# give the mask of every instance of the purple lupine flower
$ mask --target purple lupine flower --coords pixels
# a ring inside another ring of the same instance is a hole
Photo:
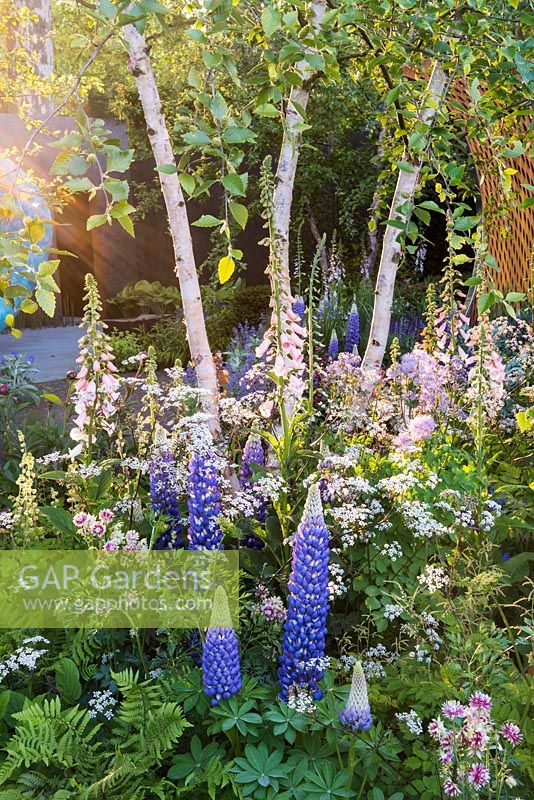
[[[301,522],[295,536],[289,585],[288,609],[283,631],[282,652],[279,665],[278,676],[280,687],[280,697],[287,702],[289,697],[300,692],[306,692],[313,695],[314,699],[320,699],[322,695],[318,685],[323,675],[320,661],[324,656],[328,614],[329,550],[328,533],[324,520],[319,487],[315,483],[309,490]]]
[[[361,662],[357,661],[354,667],[350,692],[348,700],[344,709],[340,712],[339,716],[341,723],[356,732],[360,729],[365,730],[369,730],[371,726],[372,722],[371,712],[368,697],[366,681]]]
[[[300,296],[296,296],[292,308],[293,312],[302,320],[304,318],[306,310],[305,304],[303,298]]]
[[[347,322],[346,340],[345,347],[345,352],[349,353],[358,352],[358,348],[360,336],[360,318],[357,305],[354,301],[352,305]]]
[[[158,538],[155,545],[156,549],[169,549],[181,547],[183,543],[182,532],[180,521],[181,516],[178,499],[178,488],[176,472],[176,462],[170,450],[165,450],[157,453],[150,463],[150,498],[153,511],[166,516],[169,521],[168,527]]]
[[[253,473],[252,464],[256,464],[263,467],[265,463],[265,456],[260,435],[252,433],[247,440],[243,451],[240,475],[240,483],[243,488],[249,483]]]
[[[223,534],[218,521],[221,510],[221,497],[217,469],[211,458],[194,452],[189,463],[188,490],[189,495],[188,500],[189,517],[188,540],[190,550],[212,550],[223,549],[222,541]]]
[[[211,699],[211,705],[216,707],[222,699],[227,699],[236,693],[242,685],[237,634],[235,630],[229,626],[231,622],[226,595],[222,587],[218,587],[215,592],[212,621],[217,626],[208,628],[204,644],[202,659],[203,684],[206,695]]]
[[[330,341],[328,347],[328,356],[331,360],[335,360],[337,358],[339,351],[339,344],[337,334],[335,330],[333,330],[331,336]]]
[[[252,465],[256,464],[263,467],[265,463],[265,455],[260,435],[254,434],[250,434],[243,450],[240,477],[240,484],[242,488],[246,488],[250,484],[253,473]],[[242,535],[241,542],[243,546],[255,549],[262,549],[264,546],[262,539],[253,533]],[[263,523],[266,519],[266,500],[260,499],[257,507],[256,516],[257,521]]]

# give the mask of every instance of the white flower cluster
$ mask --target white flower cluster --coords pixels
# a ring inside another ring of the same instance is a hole
[[[342,565],[335,563],[329,563],[329,571],[330,579],[328,585],[329,597],[331,601],[338,597],[342,597],[347,593],[349,586],[344,581],[344,571]]]
[[[116,502],[114,505],[114,509],[116,512],[123,513],[131,517],[133,521],[140,522],[143,518],[143,511],[142,502],[139,498],[125,497]]]
[[[103,466],[96,464],[85,465],[81,464],[77,466],[79,474],[82,478],[98,477],[103,471]]]
[[[211,415],[203,412],[197,412],[189,416],[185,416],[180,419],[175,426],[175,430],[178,434],[179,440],[187,446],[188,450],[204,455],[210,453],[213,447],[213,437],[210,429]]]
[[[408,712],[398,713],[395,715],[399,722],[404,723],[410,732],[416,736],[423,734],[423,725],[422,720],[413,708]]]
[[[258,495],[265,500],[272,502],[276,501],[281,493],[283,491],[287,488],[283,479],[280,476],[272,475],[273,474],[260,477],[254,483],[254,488]]]
[[[313,713],[315,710],[315,705],[312,696],[305,692],[297,692],[289,696],[287,704],[290,709],[302,714]]]
[[[14,653],[1,663],[0,661],[0,679],[4,679],[9,674],[14,671],[26,669],[31,672],[36,668],[38,659],[48,652],[48,648],[38,647],[32,646],[38,644],[49,644],[49,640],[41,636],[36,636],[23,640],[21,647],[17,648]]]
[[[88,713],[91,718],[96,718],[98,714],[101,714],[108,719],[112,719],[113,715],[113,708],[117,702],[110,690],[104,689],[106,690],[97,690],[93,692],[91,697],[88,702]]]
[[[15,519],[13,512],[7,511],[2,511],[0,514],[0,529],[8,530],[14,525]]]
[[[405,523],[416,538],[432,538],[444,535],[449,532],[449,529],[434,517],[428,504],[417,500],[412,500],[408,501],[403,501],[400,506],[400,510],[403,516]]]
[[[260,418],[258,411],[258,405],[251,404],[250,399],[248,395],[241,399],[233,397],[225,397],[220,399],[220,412],[222,422],[234,428],[242,427],[251,428],[256,427]]]
[[[234,494],[230,491],[222,491],[222,515],[229,520],[244,518],[251,518],[255,516],[261,501],[255,494],[252,487],[248,486],[243,490]],[[224,490],[224,482],[221,481],[221,486]]]
[[[367,660],[363,661],[362,665],[367,679],[385,677],[384,664],[391,664],[398,659],[398,654],[393,651],[389,651],[383,644],[379,644],[374,647],[369,648],[365,655]]]
[[[384,616],[388,621],[392,621],[399,617],[402,613],[404,609],[400,606],[395,604],[387,604],[384,609]]]
[[[397,540],[393,540],[385,544],[384,544],[380,551],[381,555],[388,557],[393,563],[403,556],[403,552],[401,546]]]
[[[427,588],[430,594],[449,585],[449,578],[442,567],[428,564],[418,578],[419,583]]]
[[[495,521],[501,514],[502,512],[501,506],[496,502],[492,500],[487,500],[485,503],[485,507],[481,515],[480,526],[483,531],[489,531],[494,527]]]
[[[332,509],[331,513],[335,523],[341,530],[341,541],[344,548],[348,548],[359,542],[368,542],[372,538],[374,534],[370,527],[374,521],[374,517],[384,512],[383,507],[378,500],[373,499],[366,505],[357,505],[353,503],[346,503],[337,508]]]
[[[121,463],[122,467],[136,471],[140,471],[144,475],[148,473],[150,467],[150,463],[148,460],[135,457],[129,457],[122,460]]]
[[[35,460],[37,464],[48,465],[56,462],[67,457],[59,451],[54,451],[47,454]]]
[[[122,360],[122,364],[126,366],[130,365],[134,365],[142,362],[146,360],[147,354],[144,352],[140,352],[139,354],[133,355]]]

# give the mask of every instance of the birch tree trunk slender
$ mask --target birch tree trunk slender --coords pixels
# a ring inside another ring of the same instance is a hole
[[[384,234],[379,268],[376,283],[374,308],[368,344],[362,363],[362,368],[368,370],[380,370],[385,352],[389,331],[396,274],[401,256],[401,246],[397,239],[399,230],[387,224]],[[421,160],[413,163],[413,172],[399,170],[398,179],[390,209],[389,219],[394,219],[406,222],[407,218],[396,210],[406,200],[413,200],[421,168]],[[427,104],[420,114],[420,121],[429,125],[433,121],[438,108],[446,93],[447,85],[447,78],[438,62],[434,67],[427,86]]]
[[[14,0],[14,6],[19,9],[28,8],[31,13],[31,18],[27,20],[20,32],[20,40],[22,45],[27,53],[36,77],[43,81],[43,93],[37,89],[30,90],[25,100],[28,104],[28,113],[34,118],[43,117],[50,113],[54,106],[54,99],[52,95],[44,93],[46,84],[51,80],[54,67],[54,54],[53,43],[51,34],[52,16],[51,0]]]
[[[158,172],[168,217],[175,257],[175,270],[179,283],[183,305],[188,342],[196,373],[199,388],[207,390],[206,395],[201,398],[203,409],[212,416],[211,429],[215,436],[220,434],[219,415],[219,395],[216,371],[206,331],[200,288],[194,255],[186,206],[178,175]],[[124,27],[124,35],[129,47],[130,57],[130,69],[135,80],[143,109],[149,138],[156,165],[174,164],[174,155],[151,62],[144,37],[131,24]]]
[[[292,198],[302,133],[295,126],[304,121],[299,109],[306,110],[309,98],[309,89],[305,86],[313,73],[307,62],[303,60],[297,64],[297,70],[302,77],[303,85],[292,87],[286,110],[284,131],[275,178],[273,221],[274,239],[273,243],[274,255],[278,265],[281,287],[289,296],[290,292],[289,249],[289,234]],[[311,23],[315,31],[319,31],[326,8],[326,0],[313,0],[311,4]]]

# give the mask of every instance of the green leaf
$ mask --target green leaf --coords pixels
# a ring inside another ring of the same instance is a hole
[[[211,139],[205,132],[198,130],[186,133],[182,135],[182,139],[187,143],[196,146],[202,146],[211,144]]]
[[[419,204],[419,207],[432,211],[438,212],[444,214],[445,212],[436,202],[432,201],[424,201]]]
[[[56,305],[56,298],[54,292],[53,292],[38,288],[35,292],[35,299],[43,311],[50,317],[54,316]]]
[[[225,283],[230,279],[233,274],[235,270],[235,263],[233,259],[229,256],[225,256],[219,260],[218,267],[218,274],[221,285]]]
[[[212,215],[202,215],[199,219],[191,224],[197,227],[214,227],[218,225],[222,224],[223,220],[217,218]]]
[[[464,285],[469,286],[477,286],[481,284],[482,282],[482,278],[478,276],[472,276],[465,280]]]
[[[222,178],[221,182],[225,188],[230,194],[240,196],[245,196],[245,190],[244,183],[241,177],[236,173],[229,173]]]
[[[127,200],[129,193],[128,183],[126,181],[115,178],[109,178],[104,181],[104,187],[111,195],[113,202],[118,202],[122,200]]]
[[[24,313],[28,314],[32,314],[36,312],[39,308],[38,304],[29,298],[25,298],[22,302],[20,306],[20,310]]]
[[[407,162],[403,161],[398,161],[400,162],[396,162],[396,166],[397,166],[399,170],[410,173],[414,173],[416,171],[415,167],[411,164]]]
[[[53,275],[59,267],[59,259],[55,259],[51,260],[47,260],[40,263],[37,274],[39,278],[42,278]]]
[[[80,176],[85,174],[88,168],[88,164],[86,160],[83,156],[73,154],[67,151],[59,154],[52,165],[49,172],[53,175],[67,175]]]
[[[270,37],[281,27],[282,23],[281,16],[275,8],[271,6],[267,6],[263,11],[261,15],[261,21],[262,27],[267,37]]]
[[[86,226],[88,231],[100,226],[108,221],[108,218],[106,214],[101,214],[99,215],[93,215],[88,218]]]
[[[56,395],[51,393],[44,393],[40,396],[46,400],[46,401],[58,406],[63,407],[64,405],[63,401]]]
[[[210,109],[214,118],[219,121],[223,120],[227,116],[228,112],[228,107],[226,102],[224,98],[220,92],[216,92],[216,93],[210,104]]]
[[[274,118],[279,116],[279,112],[277,108],[273,104],[269,103],[259,104],[254,110],[254,113],[266,117],[270,117]]]
[[[222,140],[229,144],[241,144],[247,142],[252,142],[257,137],[252,131],[247,128],[239,127],[232,127],[223,132]]]
[[[117,217],[116,218],[118,222],[121,226],[131,237],[135,237],[134,226],[130,216],[124,214]]]
[[[510,303],[519,302],[523,301],[524,300],[526,296],[524,293],[520,292],[509,292],[506,296],[506,301]]]
[[[154,169],[159,172],[165,174],[174,174],[177,172],[177,168],[176,164],[172,163],[167,163],[158,166]]]
[[[183,172],[179,174],[179,180],[182,187],[186,192],[190,196],[195,190],[195,178],[187,173]]]
[[[59,660],[56,665],[55,676],[56,687],[60,695],[67,703],[72,704],[78,700],[82,692],[82,688],[78,669],[73,661],[66,657]]]
[[[388,106],[395,102],[398,98],[400,94],[401,90],[401,86],[400,85],[393,88],[387,93],[385,102],[387,106]]]
[[[247,207],[243,205],[238,203],[229,203],[229,209],[231,214],[243,230],[245,228],[248,220],[248,212]]]
[[[56,507],[40,507],[40,513],[47,518],[55,531],[67,534],[73,534],[76,532],[76,528],[72,520],[72,516],[64,509]]]
[[[35,218],[27,224],[26,228],[31,242],[35,244],[41,240],[45,234],[45,227],[43,223],[39,219]]]
[[[123,172],[128,169],[133,158],[134,153],[133,149],[122,150],[119,148],[113,146],[111,150],[109,147],[106,147],[107,153],[106,172]]]
[[[91,180],[86,177],[81,177],[79,178],[74,178],[66,181],[64,185],[69,189],[74,192],[83,191],[92,191],[95,187]]]
[[[460,231],[464,231],[468,230],[472,228],[480,222],[480,216],[460,216],[455,222],[454,229]]]

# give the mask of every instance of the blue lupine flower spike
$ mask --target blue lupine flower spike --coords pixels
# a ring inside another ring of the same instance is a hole
[[[191,458],[189,466],[188,487],[188,500],[189,518],[188,541],[190,550],[213,550],[222,549],[223,534],[218,521],[221,511],[221,495],[219,486],[218,473],[212,457],[194,453]]]
[[[252,465],[264,466],[265,462],[265,454],[260,436],[253,433],[249,435],[243,451],[240,475],[240,484],[242,488],[246,488],[248,484],[250,484],[253,472]],[[242,536],[241,543],[244,547],[256,549],[263,549],[264,543],[260,537],[253,533],[247,533]],[[255,516],[256,520],[261,523],[265,522],[267,514],[266,515],[267,504],[265,500],[261,499],[258,503]]]
[[[230,627],[231,622],[226,593],[222,587],[216,587],[211,622],[206,634],[202,659],[203,682],[205,693],[211,700],[211,705],[216,707],[222,699],[227,699],[236,693],[241,687],[242,683],[239,657],[238,640],[236,631]]]
[[[295,536],[289,585],[288,609],[283,631],[282,652],[280,659],[278,674],[281,698],[286,701],[291,697],[303,693],[316,699],[321,699],[322,693],[318,685],[323,676],[322,658],[324,658],[328,611],[329,553],[328,533],[324,520],[320,493],[318,483],[310,487],[301,522]]]
[[[351,687],[348,700],[344,709],[340,712],[339,716],[341,723],[356,732],[360,729],[365,730],[369,730],[371,726],[372,722],[371,712],[368,697],[366,681],[361,662],[357,661],[354,667]]]
[[[304,318],[306,310],[305,304],[303,298],[299,296],[296,296],[292,307],[293,312],[302,320]]]
[[[169,449],[156,451],[150,463],[150,498],[153,511],[167,517],[169,521],[167,529],[158,538],[155,545],[156,549],[169,549],[182,547],[183,542],[180,522],[181,516],[178,498],[178,489],[175,459]]]
[[[355,302],[352,305],[347,322],[347,327],[345,349],[346,353],[358,353],[358,348],[360,336],[360,318],[358,308]]]

